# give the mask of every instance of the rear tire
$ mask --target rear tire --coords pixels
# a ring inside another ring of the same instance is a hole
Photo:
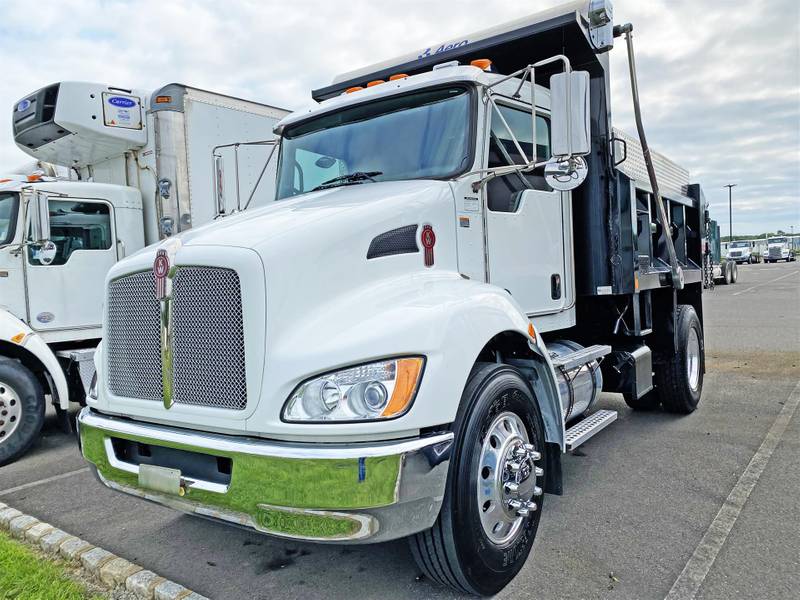
[[[507,365],[480,362],[473,370],[463,393],[457,418],[452,427],[455,437],[444,500],[440,513],[433,527],[409,538],[412,553],[418,565],[430,579],[464,593],[488,596],[499,592],[514,578],[524,564],[531,550],[541,517],[543,470],[546,464],[544,428],[537,402],[528,384],[519,371]],[[509,483],[517,483],[516,489],[507,488]]]
[[[32,372],[15,360],[0,357],[0,466],[13,462],[29,449],[40,433],[44,421],[45,409],[45,400],[41,385]]]
[[[687,305],[679,305],[677,310],[676,325],[678,340],[678,351],[668,358],[662,356],[662,360],[654,366],[656,390],[665,410],[672,413],[689,414],[696,409],[701,397],[704,371],[704,344],[702,327],[693,306]]]
[[[731,280],[731,271],[730,264],[731,263],[727,262],[721,267],[722,271],[722,276],[720,284],[725,285],[730,284]]]
[[[735,262],[732,266],[731,273],[731,284],[735,284],[737,282],[738,278],[738,266]]]

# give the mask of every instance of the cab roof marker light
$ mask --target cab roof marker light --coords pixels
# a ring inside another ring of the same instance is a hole
[[[487,71],[491,69],[492,65],[492,61],[489,59],[478,59],[470,61],[470,66],[476,67],[482,70]]]
[[[447,62],[438,64],[433,66],[432,69],[434,71],[441,69],[460,66],[460,65],[459,61],[455,60]]]
[[[363,90],[365,88],[362,86],[354,86],[345,90],[344,94],[349,94],[355,92]]]
[[[385,81],[383,80],[374,80],[367,83],[367,87],[373,87],[385,83]]]
[[[409,77],[408,75],[403,73],[398,73],[400,74],[394,74],[389,77],[389,81],[396,81],[404,79]]]

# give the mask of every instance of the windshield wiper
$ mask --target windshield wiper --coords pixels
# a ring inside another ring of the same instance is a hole
[[[326,181],[311,190],[313,191],[343,185],[361,183],[365,181],[375,182],[374,177],[384,174],[380,171],[370,171],[366,172],[360,171],[359,171],[339,176]]]

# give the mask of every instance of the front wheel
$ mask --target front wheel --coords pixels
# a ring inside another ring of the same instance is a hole
[[[459,592],[488,596],[499,592],[514,578],[524,564],[531,550],[541,516],[545,458],[545,443],[543,422],[535,397],[521,373],[512,367],[500,364],[482,363],[474,367],[463,393],[458,415],[453,426],[455,437],[446,490],[441,511],[433,527],[410,538],[411,550],[419,566],[428,577]]]
[[[35,376],[18,361],[0,357],[0,466],[14,461],[28,449],[38,437],[44,421],[45,409],[45,401],[41,386]]]
[[[731,279],[730,283],[733,284],[737,283],[738,277],[738,267],[737,263],[734,263],[731,270]]]

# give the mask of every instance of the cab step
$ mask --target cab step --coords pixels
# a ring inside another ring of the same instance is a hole
[[[617,419],[618,415],[617,411],[609,410],[599,410],[568,428],[565,435],[565,441],[566,451],[571,451],[578,447],[608,426]]]
[[[607,345],[594,345],[580,349],[571,353],[555,357],[551,357],[553,367],[565,371],[570,371],[592,361],[603,357],[611,352],[611,346]]]

